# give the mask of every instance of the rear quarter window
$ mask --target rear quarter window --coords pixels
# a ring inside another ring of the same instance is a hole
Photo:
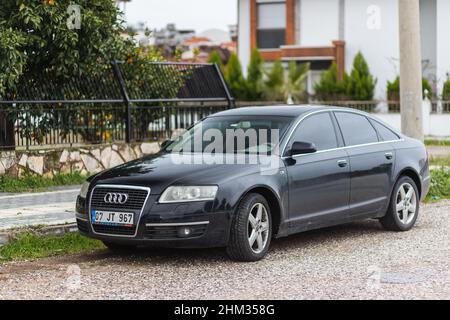
[[[380,137],[382,141],[387,141],[398,140],[399,138],[399,136],[394,132],[379,122],[371,119],[370,121],[378,132]]]

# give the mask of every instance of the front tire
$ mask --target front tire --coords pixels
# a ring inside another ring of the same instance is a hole
[[[240,203],[233,221],[231,229],[230,240],[227,248],[227,252],[230,258],[234,260],[248,262],[257,261],[263,259],[267,253],[270,245],[272,234],[272,222],[270,208],[265,198],[261,194],[252,193],[245,196]]]
[[[402,176],[397,182],[392,193],[389,206],[386,215],[379,220],[385,229],[393,231],[408,231],[413,227],[417,219],[419,212],[419,204],[420,200],[418,189],[414,181],[409,176]]]

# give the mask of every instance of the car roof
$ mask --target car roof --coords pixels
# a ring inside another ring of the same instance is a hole
[[[245,116],[249,115],[276,116],[297,117],[308,112],[313,111],[317,111],[329,108],[325,106],[299,105],[274,105],[272,106],[264,106],[244,107],[231,109],[213,114],[209,117],[224,116]]]

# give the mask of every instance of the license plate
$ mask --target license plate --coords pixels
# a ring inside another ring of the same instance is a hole
[[[133,226],[134,224],[134,213],[117,212],[101,211],[97,211],[93,210],[92,213],[92,222],[98,224],[107,224],[114,225],[129,226]]]

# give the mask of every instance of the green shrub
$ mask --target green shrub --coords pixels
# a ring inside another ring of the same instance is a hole
[[[307,75],[310,68],[310,63],[303,63],[299,65],[294,61],[290,61],[288,68],[288,74],[285,80],[284,89],[284,99],[287,100],[291,97],[296,104],[302,101],[305,101],[307,97],[305,84]]]
[[[305,100],[306,94],[305,81],[309,68],[309,64],[302,64],[298,65],[293,60],[289,65],[288,73],[286,73],[281,61],[277,59],[269,70],[264,70],[263,61],[260,53],[256,48],[252,52],[249,64],[247,70],[247,78],[244,78],[241,65],[238,58],[235,54],[231,56],[227,66],[225,67],[226,71],[225,78],[234,96],[237,100],[252,101],[257,101],[263,99],[269,101],[286,101],[289,96],[296,102]],[[214,62],[216,58],[210,56],[210,62]]]
[[[450,198],[450,171],[442,169],[443,170],[431,170],[431,180],[430,189],[426,199],[430,200],[436,200]]]
[[[242,71],[242,67],[237,55],[233,53],[230,58],[227,66],[227,70],[226,79],[230,88],[233,93],[235,98],[239,100],[245,100],[246,96],[246,85],[244,77]]]
[[[224,68],[224,64],[220,55],[216,50],[215,50],[211,52],[208,59],[208,63],[210,63],[217,64],[221,69],[223,74],[224,73],[225,75]]]
[[[339,81],[338,74],[337,63],[333,62],[328,70],[322,73],[319,83],[318,81],[314,86],[315,94],[318,99],[324,101],[328,101],[345,100],[346,97],[347,85],[349,81],[347,73],[344,75],[344,81]]]
[[[388,81],[386,91],[387,89],[387,99],[390,101],[399,101],[400,99],[400,80],[398,76],[397,76],[395,80],[391,82],[392,81]]]
[[[287,74],[280,60],[276,60],[272,68],[267,71],[266,78],[264,82],[264,90],[263,95],[266,100],[271,101],[281,101],[285,102],[291,99],[296,103],[306,100],[306,89],[305,82],[309,69],[309,63],[298,64],[294,61],[289,62]]]
[[[250,101],[256,101],[261,99],[263,94],[262,82],[263,74],[263,61],[260,53],[258,49],[253,49],[251,54],[250,61],[248,66],[246,84],[246,99]]]
[[[430,83],[428,79],[424,78],[422,78],[423,97],[423,98],[427,97],[428,99],[432,99],[434,95],[434,93]]]
[[[395,80],[392,82],[388,81],[387,84],[387,99],[390,101],[400,101],[400,79],[398,75]],[[433,96],[433,91],[431,86],[429,82],[426,78],[422,78],[422,82],[423,98],[427,97],[427,98],[431,99]],[[427,91],[427,96],[426,94]]]
[[[395,80],[392,82],[388,81],[387,84],[387,99],[390,101],[400,101],[400,79],[398,75]],[[429,82],[426,78],[422,78],[423,96],[423,98],[428,97],[430,100],[433,96],[433,94],[431,86]],[[399,109],[399,105],[390,103],[388,107],[390,111],[400,111]],[[427,96],[424,92],[428,92]]]
[[[350,76],[347,81],[348,83],[345,85],[348,98],[352,100],[367,101],[372,100],[374,96],[374,93],[377,80],[371,75],[369,68],[365,59],[361,52],[358,52],[354,59],[353,66]]]
[[[442,97],[443,100],[445,101],[449,101],[450,99],[450,78],[448,78],[445,82],[443,86]]]
[[[284,68],[279,58],[274,63],[271,69],[267,71],[266,78],[264,82],[264,96],[266,100],[273,101],[280,101],[284,99],[284,94],[283,89],[285,78]]]
[[[345,71],[343,81],[339,81],[337,64],[333,62],[329,69],[323,73],[320,80],[314,87],[317,98],[322,101],[349,100],[367,101],[373,99],[377,80],[372,75],[365,59],[360,51],[354,58],[352,71],[349,76]]]

